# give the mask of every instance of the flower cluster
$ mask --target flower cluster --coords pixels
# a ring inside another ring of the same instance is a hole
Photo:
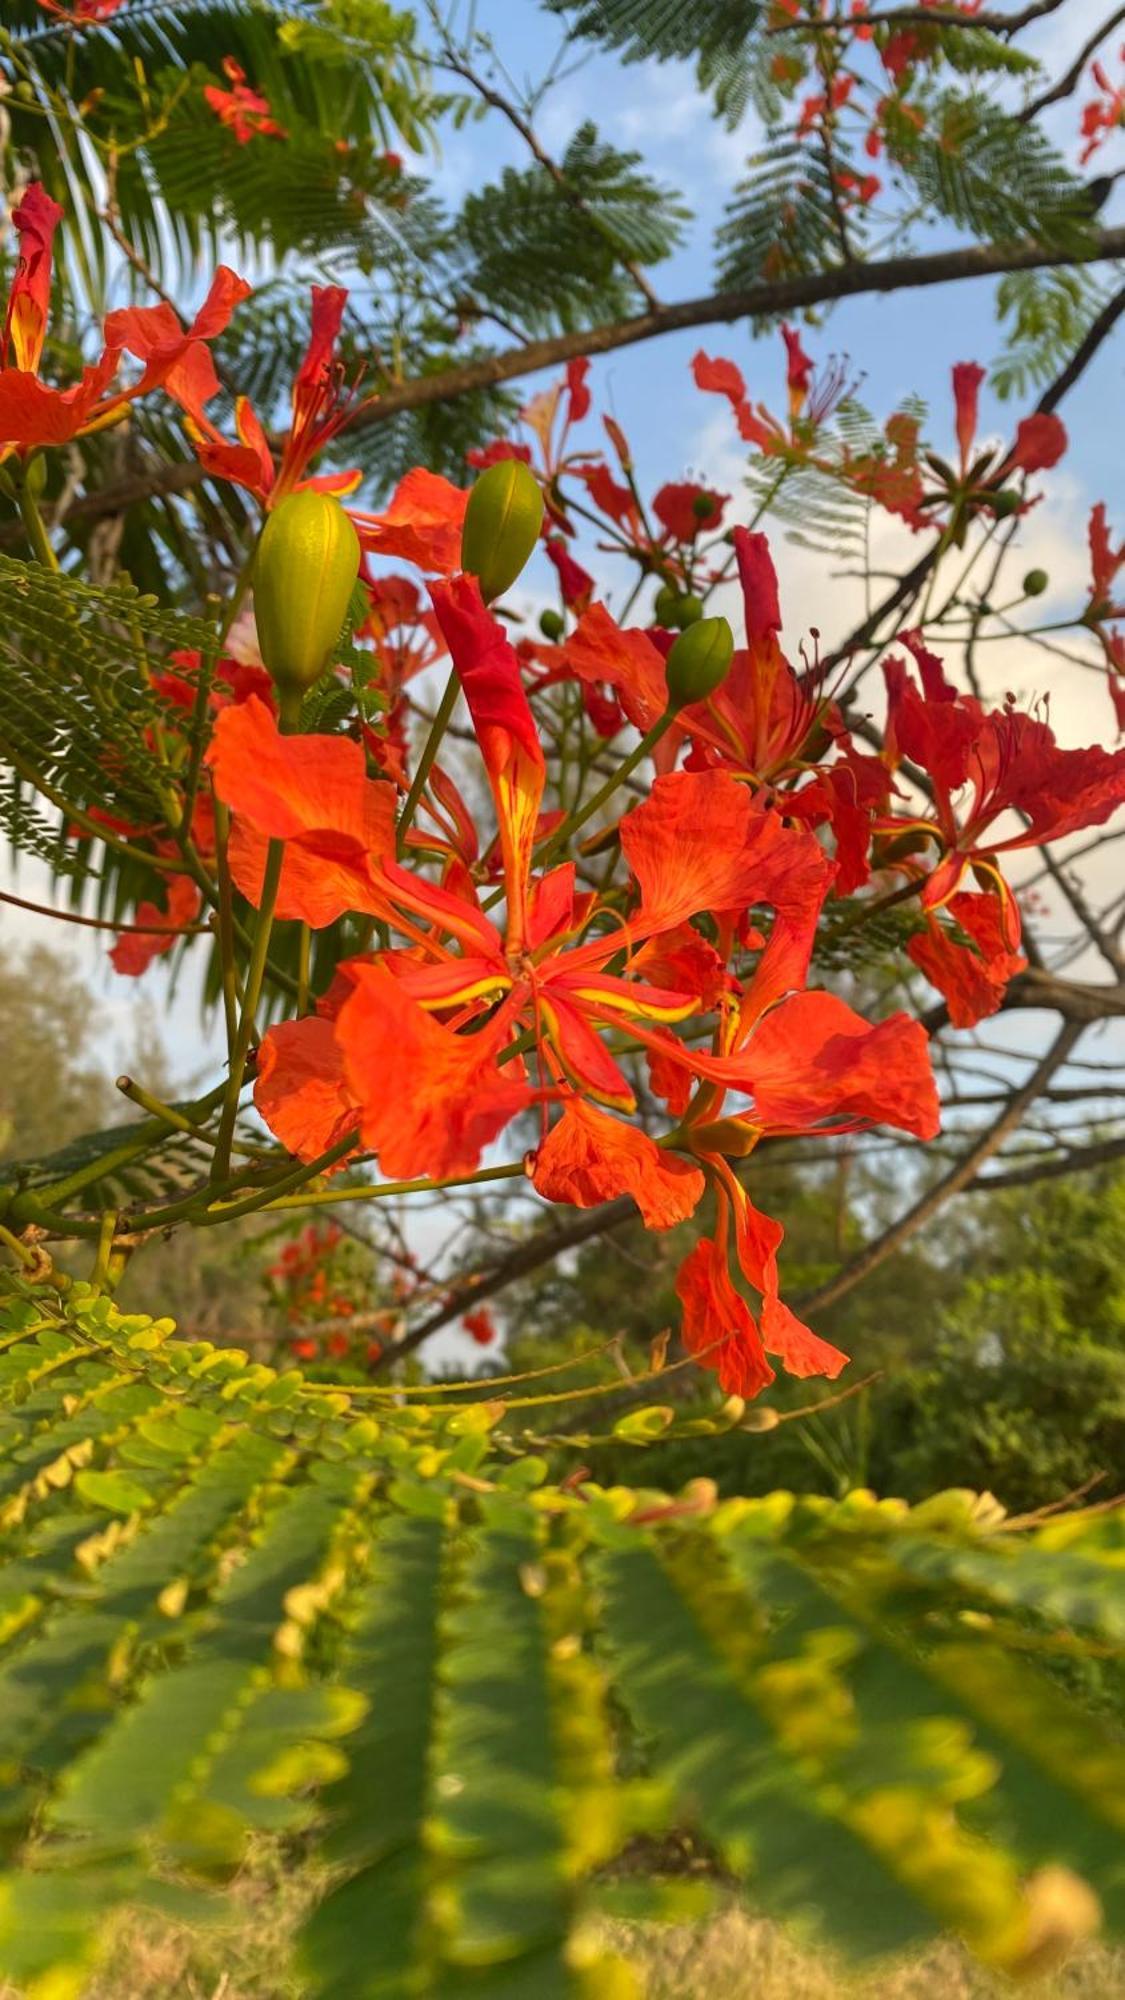
[[[698,353],[691,365],[699,389],[721,395],[730,403],[740,437],[782,468],[809,468],[872,500],[917,531],[941,526],[952,544],[962,545],[970,522],[976,518],[994,519],[1025,511],[1030,505],[1013,481],[1054,467],[1067,448],[1066,428],[1054,413],[1033,413],[1021,420],[1008,451],[976,447],[979,395],[985,372],[977,363],[958,363],[952,369],[957,464],[921,448],[919,419],[903,411],[891,414],[876,445],[862,449],[829,428],[827,422],[848,392],[846,373],[835,366],[818,379],[794,329],[783,327],[787,351],[788,422],[781,422],[764,404],[751,402],[742,372],[729,360]]]
[[[886,717],[873,734],[817,657],[787,655],[778,582],[766,536],[727,519],[730,497],[702,481],[669,482],[646,501],[626,437],[605,417],[606,448],[580,441],[593,409],[583,361],[524,412],[528,440],[500,439],[474,454],[475,491],[416,467],[379,513],[341,509],[358,476],[310,469],[352,411],[335,353],[347,295],[318,288],[285,438],[275,440],[243,399],[232,441],[206,416],[216,377],[207,344],[247,288],[224,271],[186,332],[168,307],[111,314],[94,387],[58,391],[39,381],[56,206],[32,188],[17,213],[22,255],[3,330],[0,435],[15,452],[72,435],[152,386],[176,399],[205,470],[253,495],[266,523],[258,557],[257,626],[268,674],[232,615],[226,654],[206,689],[197,657],[178,655],[156,685],[172,719],[161,737],[170,790],[190,771],[201,721],[209,732],[202,784],[182,796],[176,830],[127,829],[171,870],[148,937],[123,936],[114,960],[137,972],[192,918],[219,857],[253,927],[258,977],[273,923],[312,933],[331,933],[330,972],[250,1050],[256,990],[244,999],[227,1135],[248,1056],[258,1114],[286,1151],[313,1173],[372,1158],[392,1185],[431,1187],[473,1179],[505,1139],[540,1198],[583,1210],[627,1196],[653,1231],[709,1216],[677,1277],[684,1343],[732,1395],[755,1396],[774,1373],[834,1376],[846,1361],[784,1299],[778,1257],[784,1230],[751,1200],[744,1165],[766,1140],[886,1127],[925,1141],[939,1130],[939,1104],[924,1027],[903,1010],[872,1022],[813,979],[814,947],[839,898],[906,908],[905,959],[939,991],[956,1026],[987,1017],[1022,967],[1020,910],[1004,870],[1010,854],[1104,822],[1125,798],[1125,751],[1062,749],[1041,716],[959,693],[920,630],[906,630],[882,662]],[[859,455],[829,421],[847,385],[839,368],[819,379],[795,329],[785,327],[787,418],[752,400],[733,362],[696,356],[697,385],[727,398],[742,438],[779,465],[813,465],[946,542],[1028,505],[1026,478],[1055,464],[1067,440],[1055,416],[1026,417],[1007,451],[977,445],[978,367],[954,369],[955,455],[921,454],[916,419],[893,417],[878,448]],[[580,521],[653,592],[634,624],[614,615],[574,552]],[[539,538],[560,596],[532,637],[496,608]],[[1095,589],[1086,621],[1105,636],[1117,566],[1102,511],[1091,532]],[[284,1255],[275,1282],[288,1288],[321,1284],[326,1238],[314,1231]],[[447,670],[450,691],[421,744],[411,728],[418,677]],[[301,695],[324,673],[339,680],[332,728],[302,727]],[[366,605],[346,672],[333,651],[359,565]],[[737,632],[704,612],[718,588],[738,596]],[[124,351],[144,364],[131,389],[114,386]],[[494,1325],[477,1311],[465,1331],[484,1346]],[[445,733],[459,694],[469,729]]]
[[[289,1327],[288,1350],[295,1362],[347,1364],[363,1371],[377,1367],[400,1322],[403,1301],[414,1288],[414,1276],[395,1273],[386,1304],[371,1305],[368,1265],[336,1223],[309,1224],[284,1244],[264,1274],[269,1302]]]
[[[313,1013],[270,1029],[259,1052],[255,1103],[289,1151],[311,1163],[351,1142],[397,1180],[469,1177],[514,1121],[538,1120],[525,1171],[542,1197],[583,1209],[628,1193],[651,1229],[684,1222],[710,1192],[716,1220],[680,1270],[684,1339],[733,1393],[753,1395],[772,1378],[771,1355],[794,1374],[835,1373],[845,1360],[799,1320],[782,1299],[777,1258],[782,1228],[754,1207],[736,1166],[766,1137],[887,1125],[924,1138],[938,1130],[938,1106],[923,1031],[903,1013],[871,1025],[835,996],[806,986],[825,901],[877,879],[915,897],[921,914],[909,957],[945,993],[953,1020],[971,1023],[994,1009],[1019,966],[1019,911],[1000,868],[1003,853],[1103,819],[1125,795],[1125,760],[1103,751],[1062,751],[1043,721],[958,695],[918,636],[905,634],[909,660],[887,660],[888,727],[882,756],[859,749],[816,667],[796,671],[782,652],[777,582],[765,538],[737,527],[715,542],[726,499],[705,487],[665,488],[645,507],[624,438],[607,424],[616,464],[571,448],[571,431],[590,411],[582,369],[528,412],[535,447],[496,444],[479,458],[538,467],[548,502],[543,533],[569,619],[550,643],[513,644],[472,574],[457,570],[467,494],[428,474],[410,474],[382,516],[356,517],[368,543],[429,573],[429,611],[407,579],[382,580],[375,594],[381,636],[392,614],[411,633],[419,662],[449,653],[465,699],[493,801],[497,840],[485,850],[454,772],[434,763],[427,795],[429,826],[396,839],[396,770],[374,777],[358,740],[285,734],[256,698],[217,715],[209,763],[216,792],[233,815],[230,867],[248,901],[260,900],[268,842],[284,841],[276,914],[318,928],[359,913],[385,934],[387,946],[344,960]],[[575,681],[597,738],[662,727],[648,794],[570,859],[554,863],[566,822],[545,807],[548,761],[535,705]],[[670,713],[666,666],[685,601],[725,573],[719,555],[737,566],[745,636],[719,689]],[[661,587],[668,625],[621,627],[569,553],[565,479],[572,478]],[[648,1099],[667,1108],[663,1135],[639,1127],[630,1052],[644,1059]],[[958,388],[963,477],[977,477],[967,376]],[[921,815],[897,784],[906,765],[927,775],[933,808]],[[790,336],[791,422],[810,393],[803,353]],[[1036,459],[1034,422],[1001,465]],[[754,1312],[732,1279],[732,1265],[761,1300]],[[583,857],[592,850],[613,858],[597,880]],[[1025,815],[1015,832],[996,827],[1004,813]]]
[[[869,166],[886,153],[894,164],[909,156],[925,133],[945,152],[958,152],[966,139],[952,106],[936,101],[931,77],[949,57],[947,29],[953,16],[971,22],[983,0],[962,0],[952,8],[939,0],[927,0],[898,20],[886,13],[874,17],[865,0],[853,0],[846,14],[811,0],[771,0],[763,23],[776,48],[769,75],[781,97],[795,104],[794,138],[809,148],[810,164],[806,178],[795,185],[792,211],[780,215],[781,227],[763,262],[762,275],[776,278],[792,268],[784,225],[791,222],[802,195],[818,196],[820,183],[827,182],[840,231],[846,236],[849,211],[866,209],[882,190],[882,179]],[[925,16],[936,9],[932,24]]]
[[[84,367],[78,382],[58,388],[41,379],[41,368],[49,314],[53,239],[63,211],[39,183],[33,183],[24,191],[10,218],[18,235],[19,255],[0,340],[0,460],[13,455],[24,458],[38,448],[61,445],[121,421],[134,401],[158,388],[181,398],[187,385],[206,377],[211,395],[219,388],[207,344],[225,329],[237,304],[249,295],[250,286],[224,265],[218,268],[202,306],[185,328],[169,304],[118,309],[105,316],[101,357]],[[125,387],[118,379],[126,355],[141,363],[140,374]]]

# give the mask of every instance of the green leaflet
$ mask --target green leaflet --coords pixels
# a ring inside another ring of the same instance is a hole
[[[1119,1742],[1046,1668],[1059,1656],[1119,1661],[1125,1645],[1125,1570],[1120,1520],[1091,1513],[1006,1533],[995,1509],[954,1493],[912,1510],[858,1494],[841,1503],[776,1496],[709,1507],[708,1496],[549,1485],[501,1404],[450,1410],[309,1385],[117,1309],[78,1284],[65,1300],[14,1278],[0,1305],[0,1854],[0,1974],[25,1982],[54,1977],[78,1993],[128,1904],[211,1912],[253,1840],[283,1839],[309,1893],[296,1951],[304,1991],[327,2000],[494,2000],[630,1992],[629,1971],[591,1962],[587,1915],[628,1904],[632,1915],[669,1906],[634,1858],[619,1882],[615,1864],[635,1835],[686,1832],[767,1911],[818,1923],[837,1947],[869,1955],[954,1928],[989,1962],[1015,1970],[1033,1961],[1047,1924],[1125,1926]]]

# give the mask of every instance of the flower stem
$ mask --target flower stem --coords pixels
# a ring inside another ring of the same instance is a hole
[[[230,1057],[229,1072],[210,1173],[212,1183],[224,1181],[229,1173],[235,1121],[265,975],[275,906],[285,854],[285,839],[272,838],[268,846],[256,924],[253,931],[251,949],[237,1031]],[[293,733],[299,720],[300,696],[290,691],[280,691],[279,728],[283,733]]]
[[[631,774],[656,745],[676,718],[678,710],[669,707],[599,789],[554,832],[545,843],[538,858],[540,868],[548,867],[576,831],[606,804],[615,791]]]
[[[18,485],[18,506],[33,554],[41,565],[57,573],[59,569],[59,563],[49,539],[42,517],[24,478]]]
[[[451,719],[460,690],[460,679],[455,667],[450,673],[415,772],[397,827],[397,849],[400,859],[405,848],[406,836],[414,817],[443,737]]]

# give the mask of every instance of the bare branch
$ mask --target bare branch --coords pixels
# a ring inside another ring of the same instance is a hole
[[[1084,1031],[1081,1022],[1065,1021],[1049,1048],[1024,1084],[1013,1093],[1001,1114],[966,1154],[897,1221],[822,1287],[795,1302],[802,1313],[814,1313],[836,1302],[861,1283],[939,1212],[951,1198],[972,1184],[980,1167],[997,1152],[1011,1132],[1016,1129],[1046,1083],[1066,1059]]]
[[[1046,108],[1071,94],[1080,81],[1085,64],[1102,42],[1125,18],[1125,6],[1121,6],[1101,24],[1087,40],[1069,67],[1055,83],[1033,100],[1017,115],[1016,123],[1028,124]]]
[[[795,33],[818,34],[828,32],[854,34],[859,27],[878,26],[953,26],[968,30],[986,31],[1010,37],[1035,21],[1057,10],[1065,0],[1035,0],[1016,14],[980,13],[970,16],[955,8],[893,7],[879,11],[866,11],[860,16],[853,14],[830,16],[820,20],[786,20],[768,28],[766,34],[779,35]]]
[[[1125,258],[1125,226],[1094,232],[1079,249],[1035,242],[966,246],[946,251],[853,264],[659,306],[635,317],[539,339],[455,367],[399,382],[355,409],[349,429],[368,429],[410,411],[514,380],[578,357],[604,354],[679,330],[774,315],[851,296],[934,286],[1013,271]],[[82,497],[70,510],[71,521],[116,512],[151,496],[188,491],[206,477],[201,465],[193,462],[155,467],[151,472]],[[18,529],[3,529],[0,541],[18,538]]]
[[[1125,1136],[1071,1149],[1060,1156],[1045,1157],[1041,1163],[1035,1162],[1012,1170],[975,1179],[969,1183],[965,1191],[985,1194],[1004,1189],[1031,1185],[1042,1180],[1061,1177],[1088,1170],[1125,1156]]]

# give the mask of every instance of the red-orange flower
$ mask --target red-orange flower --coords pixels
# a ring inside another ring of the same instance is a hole
[[[660,1147],[645,1132],[603,1112],[575,1095],[569,1098],[562,1115],[534,1156],[531,1178],[538,1192],[546,1199],[584,1208],[594,1207],[627,1193],[633,1197],[648,1229],[667,1229],[687,1219],[694,1211],[705,1189],[704,1175],[696,1165]]]
[[[184,409],[200,462],[215,476],[245,487],[271,509],[290,492],[307,488],[343,495],[354,490],[362,476],[357,470],[309,476],[308,466],[345,424],[351,411],[343,393],[342,371],[335,352],[348,295],[346,288],[313,286],[311,293],[311,327],[309,343],[292,385],[290,426],[277,464],[265,432],[248,398],[238,397],[235,407],[236,444],[226,439],[206,414],[204,406],[218,392],[219,382],[207,350],[196,350],[169,382],[169,388]]]
[[[86,366],[78,383],[60,390],[38,379],[50,295],[52,238],[62,212],[39,185],[33,183],[12,215],[20,234],[20,257],[8,304],[0,353],[0,453],[62,443],[116,420],[132,400],[163,383],[174,392],[183,373],[213,368],[205,342],[226,326],[234,307],[250,288],[225,266],[219,268],[204,304],[192,325],[184,331],[168,305],[111,312],[105,323],[106,346],[98,362]],[[146,363],[141,375],[131,386],[111,390],[124,350],[134,353]]]
[[[448,576],[460,568],[461,536],[470,490],[457,487],[443,477],[419,466],[405,474],[386,509],[378,514],[352,514],[365,551],[374,555],[389,556],[411,562],[427,573]]]
[[[270,1027],[258,1052],[254,1100],[263,1121],[291,1154],[307,1162],[318,1158],[358,1129],[360,1118],[359,1104],[350,1096],[341,1049],[336,1039],[333,1021],[320,1013]]]
[[[374,963],[353,967],[354,990],[342,1008],[335,1028],[349,1086],[361,1106],[360,1127],[364,1145],[376,1153],[385,1174],[410,1178],[421,1172],[437,1179],[461,1177],[475,1170],[483,1150],[533,1098],[516,1062],[501,1070],[495,1060],[511,1036],[502,1017],[471,1035],[458,1034],[435,1020],[412,999],[385,965]]]
[[[1010,950],[1005,938],[1001,903],[989,893],[962,892],[951,897],[945,909],[967,941],[962,942],[933,916],[928,917],[926,930],[910,939],[906,948],[908,957],[945,998],[953,1027],[968,1028],[998,1011],[1011,979],[1028,965],[1024,954]]]
[[[282,139],[289,137],[287,131],[273,118],[270,104],[264,96],[248,86],[245,71],[233,57],[228,55],[222,61],[223,72],[233,87],[229,92],[211,84],[204,87],[203,96],[210,109],[214,111],[222,124],[230,129],[239,145],[244,145],[255,137],[270,136]]]
[[[721,526],[723,512],[729,497],[693,482],[676,482],[663,485],[654,496],[652,504],[654,513],[669,537],[675,542],[683,544],[693,542],[702,532],[713,533]]]
[[[286,842],[276,913],[321,928],[351,909],[385,915],[387,897],[372,871],[394,850],[395,789],[388,782],[368,779],[362,747],[344,736],[281,736],[271,711],[254,696],[225,710],[217,717],[212,745],[206,754],[217,796],[237,808],[230,845],[230,866],[237,886],[252,902],[258,900],[268,841],[274,837]]]
[[[988,711],[976,698],[958,693],[945,679],[938,661],[916,641],[909,641],[924,683],[919,693],[901,659],[886,662],[884,670],[888,692],[887,746],[890,758],[907,757],[924,768],[932,780],[933,809],[905,823],[930,835],[944,856],[924,880],[921,901],[927,911],[942,907],[959,888],[969,867],[993,878],[1003,911],[1003,935],[1009,952],[1017,949],[1021,930],[1018,908],[995,860],[999,854],[1056,839],[1082,828],[1102,824],[1125,799],[1125,749],[1112,754],[1098,746],[1077,750],[1060,749],[1048,724],[1011,707]],[[1023,816],[1022,829],[995,838],[996,822],[1010,811]],[[890,819],[883,823],[885,831],[894,832],[904,823]],[[917,870],[917,859],[913,857],[901,865]]]

